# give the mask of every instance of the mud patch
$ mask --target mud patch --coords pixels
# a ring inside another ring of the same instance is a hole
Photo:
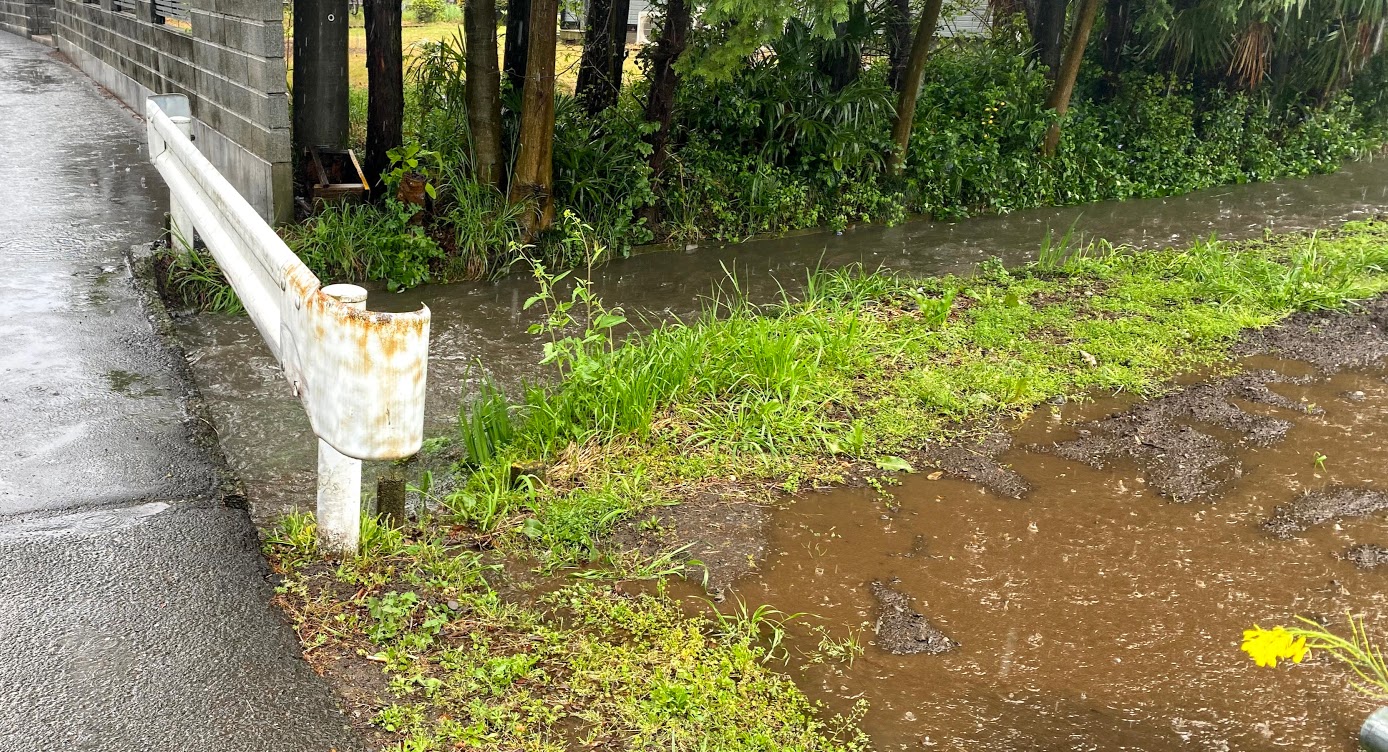
[[[933,655],[948,652],[958,647],[958,643],[948,637],[932,625],[927,618],[913,608],[910,597],[880,581],[873,581],[870,586],[872,595],[878,601],[880,612],[874,627],[877,646],[894,655],[929,654]]]
[[[685,558],[699,561],[708,572],[707,589],[716,596],[733,581],[755,569],[765,555],[766,539],[764,528],[769,516],[766,505],[738,496],[707,492],[674,506],[662,507],[616,531],[609,541],[615,550],[639,550],[644,556],[654,556],[686,545]]]
[[[1334,373],[1349,368],[1371,366],[1388,355],[1388,299],[1382,296],[1359,304],[1360,315],[1337,313],[1300,313],[1290,316],[1278,325],[1245,334],[1235,352],[1241,355],[1268,354],[1311,363],[1324,373]]]
[[[1376,490],[1364,488],[1341,487],[1304,493],[1292,502],[1275,509],[1273,515],[1262,524],[1263,529],[1279,538],[1290,538],[1314,526],[1341,519],[1365,517],[1388,508],[1388,494]]]
[[[1302,412],[1315,411],[1270,389],[1268,383],[1307,383],[1309,379],[1288,376],[1273,371],[1261,370],[1239,374],[1221,381],[1189,386],[1166,396],[1136,406],[1124,413],[1078,426],[1079,438],[1050,445],[1032,445],[1031,450],[1051,453],[1101,469],[1119,458],[1133,458],[1145,471],[1149,484],[1165,495],[1179,501],[1194,501],[1211,495],[1242,474],[1242,464],[1231,455],[1238,446],[1271,446],[1284,438],[1293,424],[1280,418],[1250,412],[1237,405],[1236,400]],[[1213,428],[1235,436],[1231,441],[1215,436]]]
[[[390,743],[392,737],[372,722],[376,710],[402,698],[390,688],[390,680],[380,664],[355,655],[332,654],[308,660],[313,669],[335,689],[340,698],[344,713],[350,721],[352,728],[368,740],[374,748],[383,748]]]
[[[1020,498],[1030,491],[1030,486],[1021,476],[1010,468],[1000,463],[998,458],[1012,447],[1012,438],[1010,434],[1000,432],[987,435],[980,440],[959,442],[947,444],[928,444],[918,453],[921,463],[934,466],[953,476],[974,482],[997,494],[1011,498]]]
[[[1360,544],[1352,547],[1346,551],[1344,558],[1362,569],[1373,569],[1388,563],[1388,548],[1372,544]]]

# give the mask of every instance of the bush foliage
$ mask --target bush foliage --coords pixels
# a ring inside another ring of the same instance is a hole
[[[678,90],[671,159],[658,192],[649,171],[644,80],[627,84],[617,105],[595,118],[562,92],[557,98],[554,150],[555,197],[560,216],[570,211],[616,256],[649,242],[738,242],[756,235],[817,227],[840,229],[861,222],[899,222],[910,213],[948,219],[1041,206],[1168,196],[1215,186],[1324,173],[1382,144],[1388,103],[1383,94],[1388,65],[1368,64],[1342,92],[1322,100],[1222,86],[1194,86],[1189,78],[1136,67],[1115,80],[1093,63],[1087,63],[1067,119],[1061,150],[1048,158],[1036,148],[1056,114],[1044,105],[1050,84],[1015,33],[946,44],[929,58],[904,174],[891,179],[883,168],[895,102],[883,60],[871,61],[850,84],[837,89],[819,64],[826,43],[792,21],[781,39],[724,80],[689,76]],[[407,137],[412,147],[438,157],[428,176],[439,196],[421,208],[394,203],[329,209],[286,235],[311,268],[333,278],[380,279],[394,287],[500,274],[521,256],[519,215],[497,191],[473,182],[465,105],[465,54],[461,38],[447,38],[418,48],[408,75]],[[583,263],[573,223],[560,223],[527,252],[556,269]],[[510,118],[506,137],[514,143],[516,123]],[[515,113],[514,92],[503,111]]]

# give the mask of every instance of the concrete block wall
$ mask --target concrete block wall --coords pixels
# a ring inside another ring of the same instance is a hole
[[[197,124],[194,135],[198,147],[258,211],[273,223],[290,220],[293,214],[291,136],[284,45],[283,6],[281,0],[189,0],[189,22],[165,23],[155,15],[151,0],[57,0],[53,34],[60,51],[134,110],[143,113],[145,98],[151,94],[179,93],[188,96]]]
[[[27,37],[51,34],[52,21],[55,0],[0,0],[0,30]]]

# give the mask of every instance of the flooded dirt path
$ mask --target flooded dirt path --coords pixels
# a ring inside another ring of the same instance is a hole
[[[878,749],[1039,750],[1352,750],[1357,727],[1374,705],[1351,691],[1344,671],[1324,661],[1274,670],[1257,668],[1238,649],[1243,628],[1290,623],[1294,613],[1326,618],[1338,627],[1346,610],[1365,616],[1372,632],[1388,627],[1383,570],[1361,568],[1344,556],[1353,548],[1362,564],[1387,559],[1388,531],[1381,511],[1334,521],[1310,506],[1280,513],[1296,529],[1265,529],[1264,522],[1307,492],[1349,489],[1351,507],[1368,491],[1388,490],[1388,388],[1381,368],[1363,365],[1328,376],[1309,363],[1281,360],[1275,349],[1246,363],[1286,377],[1225,390],[1211,397],[1240,408],[1242,417],[1191,402],[1123,423],[1099,422],[1134,405],[1117,399],[1042,408],[1014,431],[1012,448],[997,458],[1031,488],[1021,500],[997,494],[965,479],[925,472],[905,477],[890,499],[864,488],[812,494],[748,519],[763,521],[765,559],[726,592],[727,600],[816,615],[790,622],[792,659],[786,669],[810,696],[845,714],[867,699],[862,725]],[[1031,211],[954,223],[918,222],[631,258],[598,270],[597,292],[635,318],[691,317],[730,267],[752,299],[771,299],[814,267],[860,263],[920,274],[963,272],[993,255],[1012,265],[1029,259],[1047,228],[1075,228],[1117,242],[1152,248],[1215,234],[1228,239],[1319,227],[1379,213],[1388,205],[1388,161],[1375,161],[1307,180],[1223,188],[1178,198]],[[248,320],[198,315],[184,319],[181,329],[230,462],[246,482],[258,522],[313,503],[314,445],[302,414]],[[459,404],[483,377],[511,386],[538,378],[539,340],[525,332],[532,316],[521,309],[534,284],[518,275],[498,283],[424,287],[399,296],[375,295],[372,306],[403,310],[426,302],[434,313],[427,432],[451,433]],[[855,633],[866,649],[851,665],[806,660],[817,642],[816,624],[840,639]]]
[[[996,256],[1013,265],[1031,259],[1048,227],[1061,232],[1072,226],[1088,235],[1143,247],[1165,246],[1215,234],[1228,239],[1320,227],[1377,214],[1388,207],[1388,158],[1350,164],[1338,173],[1299,180],[1223,187],[1171,198],[1040,209],[954,222],[913,221],[896,227],[865,226],[837,235],[822,233],[756,241],[734,246],[651,253],[612,263],[596,271],[596,290],[608,304],[623,306],[634,321],[697,316],[705,297],[734,270],[742,289],[754,300],[773,300],[784,286],[794,290],[813,266],[838,267],[856,263],[920,274],[967,272],[977,263]],[[213,410],[222,444],[232,465],[246,483],[258,523],[312,503],[315,455],[306,420],[250,322],[243,317],[201,315],[182,319],[180,333],[192,355],[196,377]],[[540,341],[525,331],[533,316],[521,307],[534,288],[533,281],[519,273],[499,282],[420,287],[400,295],[373,293],[371,307],[386,310],[414,310],[422,302],[433,310],[427,429],[432,435],[451,431],[460,401],[486,376],[508,387],[539,378]]]
[[[1343,557],[1356,544],[1388,544],[1384,513],[1323,521],[1279,538],[1263,522],[1303,493],[1341,488],[1388,489],[1388,386],[1377,368],[1270,387],[1289,401],[1282,408],[1232,399],[1249,413],[1290,422],[1285,439],[1265,447],[1195,420],[1188,425],[1225,440],[1239,471],[1218,496],[1203,502],[1175,503],[1152,489],[1148,469],[1127,458],[1099,468],[1035,449],[1074,439],[1092,421],[1128,407],[1113,399],[1038,411],[1016,430],[1014,448],[1000,458],[1034,487],[1022,500],[1003,498],[965,480],[911,474],[887,499],[867,488],[804,495],[773,513],[766,528],[769,557],[729,593],[748,603],[816,615],[791,622],[795,656],[814,649],[811,624],[825,625],[839,639],[857,629],[866,651],[850,665],[792,660],[790,672],[807,693],[846,713],[860,697],[871,703],[862,725],[880,749],[1099,750],[1354,750],[1358,726],[1377,703],[1354,694],[1344,670],[1326,660],[1275,669],[1258,668],[1238,649],[1243,628],[1291,623],[1294,613],[1327,620],[1342,631],[1346,611],[1365,616],[1372,634],[1388,625],[1385,571],[1360,568]],[[887,635],[893,604],[881,598],[885,586],[958,646],[946,653],[890,654],[884,647],[900,648],[900,635]],[[1259,358],[1253,365],[1306,376],[1309,365]]]

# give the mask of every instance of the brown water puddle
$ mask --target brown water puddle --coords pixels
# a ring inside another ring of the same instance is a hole
[[[771,514],[766,562],[733,588],[747,603],[818,615],[838,638],[859,629],[867,650],[852,665],[791,662],[790,673],[808,694],[842,713],[864,698],[872,704],[862,725],[881,749],[1149,750],[1354,749],[1357,727],[1376,704],[1349,689],[1346,671],[1323,660],[1301,666],[1258,668],[1238,649],[1243,628],[1288,623],[1294,614],[1330,617],[1339,626],[1346,610],[1365,616],[1373,634],[1388,628],[1387,570],[1361,570],[1341,557],[1354,543],[1388,544],[1384,513],[1325,523],[1282,540],[1260,524],[1304,491],[1346,486],[1388,489],[1388,443],[1383,440],[1388,388],[1377,370],[1271,387],[1294,404],[1319,406],[1323,413],[1241,402],[1248,411],[1293,422],[1284,439],[1270,447],[1238,446],[1229,453],[1241,470],[1215,501],[1175,504],[1148,487],[1145,469],[1126,458],[1098,469],[1057,456],[1014,447],[1001,457],[1034,487],[1022,501],[997,496],[966,480],[908,475],[889,501],[864,488],[806,495]],[[910,597],[916,610],[959,646],[945,654],[890,655],[872,631],[880,610],[874,580]],[[1106,401],[1039,411],[1015,432],[1016,447],[1075,438],[1077,426],[1129,405]],[[792,655],[814,648],[807,617],[791,622]],[[1260,358],[1257,366],[1305,374],[1307,366]],[[1234,440],[1227,430],[1198,428]]]

